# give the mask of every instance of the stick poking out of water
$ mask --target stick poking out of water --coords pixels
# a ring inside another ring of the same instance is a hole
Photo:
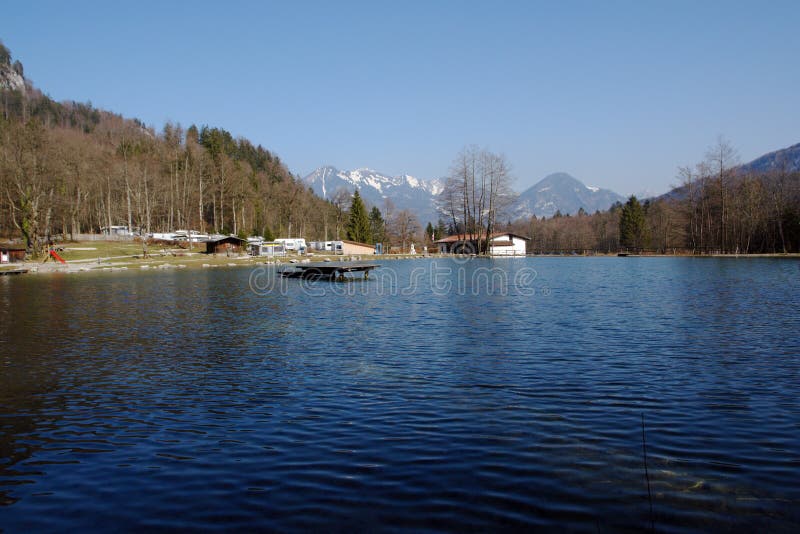
[[[645,420],[643,411],[641,415],[642,427],[642,438],[643,452],[644,468],[647,487],[649,506],[649,511],[651,526],[651,531],[655,531],[654,523],[652,498],[648,468],[647,463],[646,437],[645,432]]]

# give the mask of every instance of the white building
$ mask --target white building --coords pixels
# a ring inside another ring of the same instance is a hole
[[[528,238],[510,233],[499,233],[493,235],[489,242],[489,255],[494,256],[525,256]]]
[[[525,256],[527,242],[530,238],[507,232],[493,233],[489,240],[489,245],[488,254],[491,256]],[[452,254],[476,254],[479,248],[478,240],[482,237],[474,234],[466,235],[465,234],[448,236],[434,242],[439,248],[439,253]]]

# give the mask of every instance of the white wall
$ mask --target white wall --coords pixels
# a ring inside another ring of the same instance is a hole
[[[490,245],[490,255],[499,256],[518,256],[516,255],[524,256],[526,253],[526,242],[523,238],[513,237],[506,234],[495,237],[492,241],[512,241],[514,246],[492,247]]]

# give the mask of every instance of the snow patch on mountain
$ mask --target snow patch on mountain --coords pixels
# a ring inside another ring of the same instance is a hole
[[[396,210],[408,209],[416,214],[421,224],[437,221],[441,214],[437,210],[437,201],[444,188],[442,180],[425,180],[406,174],[394,177],[366,167],[344,172],[333,167],[320,167],[303,179],[319,196],[331,200],[342,190],[350,194],[357,189],[367,204],[385,211],[386,201],[390,200]],[[556,173],[548,176],[519,195],[508,213],[511,219],[547,216],[551,218],[556,212],[575,215],[582,208],[588,213],[607,209],[617,201],[625,201],[620,195],[608,190],[584,184],[566,173]]]
[[[369,168],[363,167],[348,171],[343,171],[329,166],[317,168],[303,179],[319,196],[330,200],[342,189],[351,194],[357,189],[366,202],[383,210],[386,199],[391,200],[397,210],[408,209],[415,213],[423,225],[429,222],[436,222],[438,216],[435,205],[435,198],[443,189],[443,183],[439,180],[425,180],[406,174],[399,176],[390,176]]]

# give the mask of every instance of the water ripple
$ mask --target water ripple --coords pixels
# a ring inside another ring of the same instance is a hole
[[[316,297],[294,284],[283,294],[256,295],[247,290],[248,273],[239,269],[27,278],[0,285],[0,300],[11,303],[16,313],[2,315],[0,351],[0,528],[8,531],[94,529],[213,530],[444,530],[551,529],[584,531],[639,530],[651,525],[643,470],[641,417],[644,413],[654,520],[658,531],[697,532],[712,530],[795,531],[800,525],[800,338],[798,277],[796,261],[750,260],[535,258],[497,263],[510,274],[530,267],[550,293],[463,291],[444,296],[423,284],[410,292],[385,293],[380,278]],[[389,262],[397,288],[406,288],[420,262]],[[487,261],[464,263],[465,280]]]

